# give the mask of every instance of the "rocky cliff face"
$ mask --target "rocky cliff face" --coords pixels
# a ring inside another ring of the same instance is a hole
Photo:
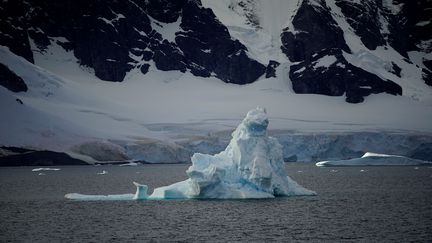
[[[23,79],[17,75],[6,66],[5,65],[0,63],[0,85],[4,87],[13,92],[24,92],[28,90],[28,88]]]
[[[213,75],[226,82],[240,84],[250,83],[254,81],[265,72],[265,66],[246,56],[247,48],[239,42],[232,39],[227,30],[216,18],[211,10],[203,8],[199,1],[137,1],[77,1],[67,0],[62,2],[44,1],[5,1],[0,9],[2,16],[0,23],[0,44],[7,46],[15,53],[33,63],[33,56],[30,48],[29,37],[33,40],[39,50],[43,52],[46,47],[53,41],[52,37],[63,37],[61,41],[57,40],[58,44],[67,50],[72,50],[82,65],[93,68],[97,77],[107,81],[122,81],[126,73],[137,66],[145,74],[152,61],[158,69],[163,71],[176,70],[183,72],[189,71],[197,76],[207,77]]]
[[[262,64],[249,55],[248,46],[231,36],[228,30],[216,16],[212,9],[203,7],[201,0],[157,0],[143,1],[137,0],[119,1],[113,0],[105,1],[65,0],[60,2],[45,0],[22,0],[18,1],[3,1],[0,7],[0,45],[7,46],[14,53],[33,63],[33,51],[43,52],[54,42],[73,53],[81,65],[93,68],[96,76],[102,80],[120,82],[130,70],[138,68],[145,75],[151,65],[162,71],[178,70],[202,77],[214,76],[228,83],[243,84],[251,83],[261,78],[276,77],[276,70],[280,63],[275,60]],[[387,93],[401,96],[405,91],[398,80],[410,82],[411,74],[404,73],[403,64],[411,65],[421,73],[421,78],[427,85],[432,85],[432,31],[432,1],[386,0],[302,0],[290,22],[281,32],[281,49],[289,61],[289,76],[294,92],[346,97],[347,102],[355,103],[362,102],[365,96],[378,93]],[[256,11],[260,11],[256,0],[232,0],[228,8],[235,9],[235,4],[242,8],[249,25],[260,29],[260,20]],[[379,64],[369,68],[362,66],[362,57],[372,51],[393,49],[403,58],[403,62],[393,62],[379,56],[388,54],[372,54]],[[383,73],[376,72],[372,69],[380,69]]]
[[[399,96],[404,92],[399,85],[392,81],[353,65],[347,61],[344,54],[358,54],[348,45],[352,40],[348,39],[347,30],[342,30],[342,25],[345,21],[353,31],[360,39],[365,50],[374,50],[380,46],[390,46],[408,59],[407,51],[424,51],[417,45],[424,40],[431,40],[431,34],[426,34],[424,26],[412,27],[421,20],[430,20],[432,15],[423,13],[423,17],[413,16],[410,12],[414,7],[412,2],[400,3],[400,12],[394,13],[386,7],[384,1],[364,1],[360,2],[341,0],[334,1],[335,5],[330,8],[325,1],[313,0],[304,0],[300,6],[292,21],[293,29],[286,28],[282,34],[282,50],[292,62],[296,62],[291,67],[289,75],[293,84],[293,88],[296,93],[314,93],[335,96],[346,95],[346,101],[353,103],[362,102],[367,95],[384,92]],[[387,64],[386,68],[388,72],[400,77],[400,67],[392,62]],[[342,15],[338,15],[334,8],[339,8]],[[424,74],[430,72],[425,67]],[[426,24],[430,27],[430,21]],[[426,77],[425,82],[429,83]]]

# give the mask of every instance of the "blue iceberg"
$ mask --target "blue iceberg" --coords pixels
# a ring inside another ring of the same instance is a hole
[[[135,183],[137,190],[135,195],[129,194],[123,195],[123,199],[127,198],[140,200],[159,199],[188,199],[197,198],[230,199],[272,198],[282,196],[316,195],[316,193],[299,185],[286,174],[282,153],[282,145],[274,138],[267,135],[268,119],[265,109],[257,108],[248,112],[245,118],[232,134],[232,139],[225,150],[215,155],[196,153],[191,158],[192,164],[186,172],[189,179],[167,186],[156,188],[151,195],[147,195],[147,186]],[[82,200],[103,200],[110,197],[119,199],[119,195],[106,195],[99,198],[95,195],[74,194],[66,194],[66,198]]]

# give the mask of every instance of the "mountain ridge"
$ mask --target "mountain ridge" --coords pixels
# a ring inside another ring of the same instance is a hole
[[[0,88],[0,106],[4,115],[0,121],[0,145],[63,152],[93,161],[97,158],[108,161],[106,156],[114,154],[126,159],[153,162],[187,162],[192,152],[217,153],[226,145],[226,138],[245,111],[258,106],[267,108],[270,121],[269,130],[284,145],[284,157],[290,160],[312,161],[316,159],[344,159],[368,151],[432,158],[429,151],[432,143],[432,91],[423,78],[432,58],[428,46],[428,35],[419,34],[405,41],[417,40],[417,45],[404,46],[406,53],[402,55],[389,43],[390,30],[387,19],[380,23],[379,33],[386,35],[369,37],[351,26],[358,21],[355,16],[347,17],[345,4],[364,13],[356,1],[289,1],[275,0],[271,2],[254,0],[188,1],[130,1],[120,2],[91,1],[81,6],[73,0],[42,7],[50,1],[7,1],[0,4],[0,76],[5,77]],[[368,1],[370,10],[381,21],[384,14],[404,14],[402,1]],[[426,12],[408,21],[410,26],[419,26],[419,31],[431,25],[423,16]],[[294,42],[309,47],[306,52],[295,53]],[[331,36],[337,41],[322,41],[317,49],[313,44]],[[373,11],[375,3],[382,3],[384,10]],[[116,82],[101,80],[110,76],[118,78]],[[322,13],[328,20],[319,22]],[[70,6],[70,12],[59,11]],[[307,19],[305,23],[293,19]],[[371,34],[378,29],[371,26]],[[317,29],[326,35],[317,35]]]
[[[6,1],[0,9],[3,16],[0,20],[0,45],[8,46],[14,53],[34,63],[32,51],[43,52],[51,44],[50,37],[63,37],[56,42],[66,50],[72,50],[80,65],[94,69],[98,79],[110,81],[123,81],[126,74],[136,67],[146,74],[151,64],[161,71],[180,70],[201,77],[214,76],[228,83],[245,84],[257,81],[266,73],[267,78],[275,75],[273,70],[281,64],[281,60],[291,67],[288,75],[295,93],[309,93],[336,96],[345,95],[348,102],[359,103],[369,94],[386,92],[395,95],[401,95],[406,92],[403,84],[415,73],[417,80],[430,85],[431,81],[431,34],[427,30],[431,25],[430,1],[423,2],[418,6],[410,1],[367,1],[362,4],[352,1],[339,0],[335,1],[305,0],[287,4],[276,0],[266,4],[258,0],[231,0],[212,3],[197,0],[167,1],[162,0],[144,1],[109,2],[99,1],[69,1],[58,3],[47,1],[28,1]],[[229,30],[235,26],[224,26],[225,18],[233,18],[234,14],[245,20],[244,26],[238,27],[254,28],[259,32],[264,29],[269,32],[270,45],[279,45],[286,58],[266,58],[266,64],[256,60],[261,58],[251,55],[254,43],[243,43],[230,35]],[[342,55],[355,55],[361,50],[379,61],[374,63],[380,70],[373,70],[356,65]],[[317,69],[312,65],[318,61],[317,56],[334,56],[339,61]],[[277,7],[292,8],[287,11],[291,18],[269,16],[271,12],[277,11]],[[385,57],[391,53],[377,53],[377,47],[396,50],[402,57]],[[170,40],[164,37],[164,27],[177,22],[177,30],[173,29]],[[353,34],[360,39],[358,44],[349,39]],[[36,49],[31,49],[29,38],[34,42]],[[410,58],[409,52],[421,57]],[[400,64],[411,66],[407,71]],[[271,18],[287,19],[275,21]],[[280,33],[280,39],[277,38],[278,28]]]

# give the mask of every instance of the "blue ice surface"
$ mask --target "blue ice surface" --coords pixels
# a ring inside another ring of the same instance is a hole
[[[265,109],[259,107],[250,111],[232,134],[232,139],[224,151],[214,155],[196,153],[191,157],[192,164],[186,172],[189,179],[155,189],[151,195],[147,193],[148,187],[134,182],[137,188],[136,194],[106,195],[86,195],[74,193],[64,195],[67,199],[84,200],[145,200],[168,199],[255,199],[302,195],[307,196],[317,195],[316,193],[299,185],[286,174],[282,151],[282,145],[274,138],[267,135],[268,119]]]

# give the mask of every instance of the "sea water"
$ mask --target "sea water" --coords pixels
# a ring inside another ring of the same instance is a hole
[[[256,200],[172,200],[150,201],[71,201],[64,198],[65,193],[75,192],[85,194],[111,194],[134,193],[135,187],[131,181],[147,183],[150,192],[156,187],[167,185],[187,178],[185,171],[189,165],[147,165],[130,167],[110,166],[62,166],[56,171],[33,172],[34,167],[16,167],[0,168],[0,242],[15,241],[47,242],[58,241],[72,242],[127,241],[238,241],[355,241],[432,242],[432,167],[344,167],[318,168],[312,164],[286,163],[288,175],[300,184],[317,192],[317,197],[296,197]]]

